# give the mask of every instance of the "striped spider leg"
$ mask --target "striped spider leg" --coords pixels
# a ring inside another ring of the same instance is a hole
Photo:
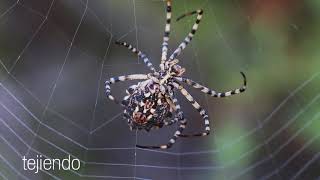
[[[204,120],[205,127],[205,131],[201,133],[189,134],[181,134],[178,136],[183,137],[201,136],[206,136],[210,134],[210,124],[208,115],[205,109],[202,108],[196,100],[194,100],[194,99],[182,85],[177,82],[173,82],[174,87],[180,90],[181,94],[186,97],[186,98],[192,105],[200,114],[201,115],[203,120]]]
[[[171,138],[167,144],[156,146],[152,146],[136,145],[136,147],[146,149],[167,149],[171,147],[173,147],[172,146],[180,136],[185,128],[187,123],[187,121],[184,117],[181,107],[178,103],[178,101],[174,95],[170,95],[176,114],[174,120],[168,121],[172,123],[179,122],[178,128],[177,129],[174,134]],[[168,125],[170,124],[166,124],[164,125]]]
[[[133,74],[131,75],[127,75],[115,77],[110,78],[110,79],[105,82],[106,95],[110,100],[115,101],[118,105],[119,103],[119,102],[116,98],[112,96],[111,92],[111,88],[110,85],[119,82],[123,82],[129,80],[144,80],[148,79],[148,75],[144,74]]]
[[[172,9],[171,4],[172,4],[171,0],[167,0],[166,5],[166,22],[164,36],[163,35],[162,51],[160,67],[163,72],[165,69],[164,64],[167,59],[168,49],[168,43],[170,34],[171,22],[171,18],[172,14],[171,13]]]
[[[196,89],[201,90],[202,92],[207,94],[213,97],[222,98],[222,97],[226,97],[241,93],[245,91],[246,89],[246,85],[247,83],[245,74],[242,72],[240,72],[243,78],[243,86],[240,88],[235,89],[230,91],[224,92],[217,92],[206,87],[190,79],[183,77],[175,77],[176,80],[182,82],[183,82],[191,86]]]
[[[169,61],[171,61],[177,58],[177,56],[181,54],[182,50],[186,48],[186,46],[190,43],[198,28],[199,24],[201,21],[203,13],[203,10],[201,9],[187,13],[184,14],[177,18],[177,22],[185,17],[192,15],[197,14],[196,22],[194,24],[191,30],[187,36],[183,41],[173,53],[169,58]]]
[[[121,42],[117,41],[115,42],[118,46],[119,45],[123,46],[127,48],[132,52],[138,56],[139,58],[143,60],[143,61],[151,71],[155,72],[156,71],[149,59],[146,55],[147,54],[145,54],[137,49],[138,48],[135,48],[130,44],[126,42]]]
[[[242,71],[241,74],[243,77],[243,86],[240,88],[225,92],[217,92],[197,83],[194,81],[190,79],[182,77],[175,77],[176,81],[184,82],[193,87],[197,89],[199,89],[203,92],[210,95],[211,96],[219,98],[226,97],[244,92],[246,89],[246,77],[245,75]],[[201,136],[205,136],[209,134],[210,130],[208,116],[207,112],[200,106],[198,102],[194,100],[194,99],[186,90],[183,86],[176,82],[174,83],[173,83],[176,88],[180,90],[180,91],[192,105],[200,114],[204,120],[205,126],[205,132],[195,134],[187,135],[182,134],[179,136],[184,137]]]

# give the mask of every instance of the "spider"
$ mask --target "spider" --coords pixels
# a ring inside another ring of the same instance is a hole
[[[241,93],[246,90],[246,79],[245,74],[241,72],[243,79],[243,87],[226,92],[217,92],[206,87],[192,80],[182,76],[186,69],[178,65],[179,60],[177,58],[191,41],[197,30],[203,14],[203,10],[199,9],[182,15],[177,18],[177,22],[186,16],[197,15],[196,20],[190,32],[174,52],[168,58],[168,44],[170,32],[172,4],[171,0],[166,0],[166,21],[165,30],[163,38],[161,62],[159,66],[160,70],[156,70],[145,54],[126,42],[121,42],[117,41],[116,44],[126,47],[138,56],[152,72],[148,74],[135,74],[113,77],[105,82],[106,96],[110,99],[123,106],[124,110],[124,118],[127,119],[130,129],[134,129],[150,131],[152,129],[156,129],[178,123],[178,127],[174,134],[171,138],[168,143],[161,145],[155,146],[135,145],[139,148],[158,149],[169,149],[176,141],[180,137],[206,136],[210,134],[209,118],[207,113],[191,95],[187,91],[181,83],[185,83],[211,96],[219,98],[225,97]],[[204,131],[200,133],[190,134],[181,134],[186,127],[187,121],[175,95],[177,89],[185,97],[200,114],[204,122]],[[128,80],[142,80],[137,84],[130,86],[126,91],[127,94],[121,102],[116,99],[111,93],[110,85],[119,82],[127,81]]]

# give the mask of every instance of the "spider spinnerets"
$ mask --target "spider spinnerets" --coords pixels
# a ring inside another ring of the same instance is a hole
[[[158,72],[145,54],[126,42],[116,42],[116,44],[126,47],[138,56],[152,72],[148,74],[136,74],[120,76],[111,78],[105,82],[106,93],[107,97],[124,107],[124,118],[127,119],[130,129],[136,129],[149,131],[153,129],[178,123],[178,127],[171,139],[166,144],[155,146],[149,146],[135,145],[140,148],[150,148],[154,149],[158,148],[165,149],[170,148],[176,141],[178,137],[184,137],[205,136],[210,133],[209,118],[207,112],[199,104],[188,92],[181,83],[185,83],[211,96],[221,98],[244,92],[246,88],[246,78],[243,72],[241,72],[244,82],[242,87],[226,92],[217,92],[206,87],[188,78],[182,77],[185,69],[178,65],[179,60],[177,58],[191,41],[197,30],[203,14],[203,10],[201,9],[184,14],[178,17],[177,21],[185,17],[196,14],[197,16],[196,21],[189,33],[175,51],[168,57],[168,45],[171,23],[171,0],[166,0],[166,19],[165,32],[163,37],[161,61]],[[177,89],[192,105],[200,114],[204,122],[204,131],[199,133],[191,134],[181,134],[186,127],[187,122],[175,95]],[[126,91],[127,94],[120,103],[111,93],[111,89],[110,85],[119,82],[127,81],[128,80],[144,80],[137,84],[129,87]]]

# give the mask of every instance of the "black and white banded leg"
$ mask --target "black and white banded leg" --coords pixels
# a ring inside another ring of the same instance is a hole
[[[187,16],[194,15],[192,14],[197,14],[197,17],[196,21],[193,26],[191,31],[183,41],[173,53],[170,57],[169,60],[170,61],[174,59],[179,55],[181,54],[182,50],[186,48],[186,46],[190,43],[198,28],[200,22],[202,18],[203,12],[203,10],[201,9],[194,11],[184,14],[177,18],[177,22],[178,21]]]
[[[149,59],[146,55],[147,54],[145,54],[137,49],[138,48],[135,48],[130,44],[126,42],[121,42],[118,41],[114,42],[118,45],[120,45],[124,46],[130,50],[130,51],[134,53],[141,59],[142,59],[145,64],[149,67],[151,71],[155,72],[156,71]]]
[[[243,78],[243,86],[240,88],[235,89],[230,91],[224,92],[217,92],[206,87],[190,79],[182,77],[176,77],[175,79],[181,82],[183,82],[191,86],[196,89],[198,89],[207,94],[213,97],[222,98],[222,97],[226,97],[241,93],[245,91],[246,90],[246,86],[247,82],[246,81],[246,77],[244,73],[242,72],[240,72]]]
[[[171,0],[167,0],[166,3],[166,22],[164,34],[163,38],[162,49],[161,63],[160,64],[161,70],[164,70],[164,64],[167,59],[168,49],[168,44],[170,33],[171,22],[171,18],[172,14],[171,15],[172,9],[171,4],[172,4]]]
[[[204,132],[200,133],[190,134],[181,134],[178,136],[182,137],[186,137],[201,136],[206,136],[210,134],[210,124],[208,115],[205,109],[202,108],[197,101],[194,100],[194,99],[187,91],[183,86],[177,83],[174,83],[174,85],[177,89],[181,90],[180,91],[192,105],[200,114],[201,115],[203,120],[204,120],[205,129]]]
[[[115,77],[110,78],[110,79],[105,82],[105,91],[106,95],[109,99],[115,101],[118,105],[119,103],[119,101],[115,98],[113,97],[111,93],[111,89],[110,85],[119,82],[123,82],[129,80],[144,80],[148,79],[148,75],[144,74],[133,74],[131,75],[126,75]]]
[[[175,115],[175,118],[174,119],[166,120],[165,119],[164,124],[165,126],[169,126],[173,124],[174,124],[179,121],[179,117],[181,113],[182,113],[180,109],[181,109],[180,103],[179,105],[177,102],[177,100],[174,95],[171,96],[174,98],[171,98],[173,103],[177,105],[174,105],[175,112],[177,108],[179,112],[179,113]]]
[[[167,144],[156,146],[152,146],[136,145],[136,147],[146,149],[167,149],[171,147],[173,147],[172,146],[180,136],[185,128],[186,126],[187,121],[184,117],[183,113],[179,104],[178,103],[177,99],[174,97],[172,97],[172,102],[174,103],[175,107],[176,116],[174,121],[178,121],[179,123],[178,129],[176,130],[174,134],[171,138]]]

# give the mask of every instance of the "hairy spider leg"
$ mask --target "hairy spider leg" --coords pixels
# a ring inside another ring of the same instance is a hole
[[[189,134],[181,134],[178,136],[182,137],[186,137],[201,136],[206,136],[210,134],[210,124],[208,115],[205,109],[202,108],[197,101],[194,100],[194,99],[187,91],[184,87],[176,82],[173,83],[176,88],[179,89],[183,96],[187,97],[186,98],[192,105],[200,114],[201,115],[203,120],[204,120],[205,127],[205,131],[201,133]]]
[[[190,43],[198,28],[200,22],[202,18],[203,12],[203,10],[201,9],[194,11],[184,14],[177,18],[177,22],[178,21],[182,19],[187,16],[194,15],[192,14],[197,14],[196,22],[194,24],[191,30],[187,36],[183,41],[173,53],[169,58],[169,62],[170,61],[174,60],[177,56],[181,54],[182,50],[186,48],[186,46]]]
[[[114,42],[118,45],[121,45],[127,48],[132,52],[136,54],[139,58],[141,58],[143,61],[151,71],[155,72],[156,71],[149,59],[146,55],[147,54],[145,54],[137,49],[137,48],[134,47],[130,44],[126,42],[121,42],[118,41]]]
[[[224,92],[217,92],[206,87],[190,79],[182,77],[175,77],[175,79],[181,82],[183,82],[193,87],[194,88],[199,90],[213,97],[222,98],[222,97],[226,97],[241,93],[245,91],[246,89],[246,77],[244,73],[242,71],[241,74],[243,77],[243,86],[240,88],[235,89],[230,91]]]
[[[171,0],[167,0],[166,3],[166,22],[164,34],[163,38],[162,49],[162,53],[160,66],[161,70],[164,70],[164,64],[167,59],[168,49],[168,43],[170,34],[171,20],[172,12],[171,14],[172,9],[171,4],[172,4]]]
[[[163,145],[156,146],[152,146],[136,145],[136,147],[146,149],[166,149],[170,148],[174,144],[185,128],[187,123],[187,121],[184,117],[183,113],[179,104],[178,105],[178,101],[173,95],[172,98],[172,102],[173,102],[175,106],[176,112],[177,113],[175,119],[179,122],[179,126],[177,130],[176,130],[174,134],[167,144]]]
[[[176,97],[174,96],[173,95],[172,101],[175,105],[176,103],[175,108],[175,109],[179,109],[179,112],[175,115],[175,118],[170,120],[171,121],[165,121],[164,125],[167,126],[169,126],[179,121],[179,117],[182,116],[183,116],[183,112],[181,110],[180,112],[181,107],[179,103],[178,105],[178,101]],[[186,123],[185,124],[186,126]]]
[[[144,74],[133,74],[131,75],[126,75],[115,77],[110,78],[110,79],[105,82],[105,91],[106,95],[110,100],[114,101],[118,104],[120,104],[118,100],[114,97],[113,97],[111,93],[111,89],[110,85],[119,82],[123,82],[129,80],[144,80],[148,79],[148,75]]]
[[[181,109],[180,103],[179,105],[177,102],[177,100],[175,96],[173,91],[174,87],[174,86],[170,84],[166,87],[168,87],[169,96],[168,98],[172,99],[172,102],[175,110],[176,108]],[[164,125],[167,126],[169,126],[176,123],[177,121],[178,123],[179,117],[178,119],[179,114],[176,114],[174,119],[171,119],[167,121],[164,121]],[[174,103],[178,104],[175,107]],[[170,98],[171,97],[173,98]]]

